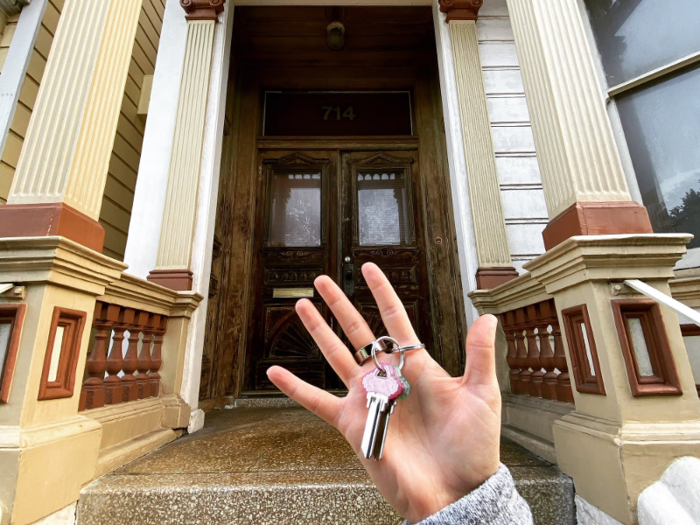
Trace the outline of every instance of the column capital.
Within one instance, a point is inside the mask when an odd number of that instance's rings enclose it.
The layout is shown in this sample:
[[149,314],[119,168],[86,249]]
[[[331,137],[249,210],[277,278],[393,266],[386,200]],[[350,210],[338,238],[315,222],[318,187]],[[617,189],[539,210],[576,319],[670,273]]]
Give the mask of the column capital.
[[180,0],[180,4],[187,14],[187,20],[206,20],[217,21],[218,16],[224,9],[225,0]]
[[483,0],[439,0],[440,10],[447,15],[446,21],[449,22],[453,20],[476,20],[478,17],[478,12],[483,4]]

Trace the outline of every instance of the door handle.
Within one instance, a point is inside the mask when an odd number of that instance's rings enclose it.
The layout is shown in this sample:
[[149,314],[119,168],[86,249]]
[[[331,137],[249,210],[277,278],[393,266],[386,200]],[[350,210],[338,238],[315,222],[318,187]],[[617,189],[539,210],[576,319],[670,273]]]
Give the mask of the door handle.
[[346,256],[345,260],[343,272],[344,276],[344,290],[345,294],[349,296],[354,294],[355,286],[354,277],[355,267],[350,258]]

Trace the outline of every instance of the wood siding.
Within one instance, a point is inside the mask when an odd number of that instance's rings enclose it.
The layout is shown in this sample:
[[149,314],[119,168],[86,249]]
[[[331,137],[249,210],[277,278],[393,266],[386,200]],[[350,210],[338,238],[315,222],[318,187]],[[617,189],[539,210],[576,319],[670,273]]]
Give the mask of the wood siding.
[[522,265],[545,251],[541,233],[548,222],[548,217],[526,99],[513,35],[505,0],[490,0],[481,10],[477,25],[477,31],[499,179],[511,255],[514,266],[522,273]]
[[[6,145],[0,159],[0,204],[6,203],[12,180],[38,92],[39,87],[46,65],[47,58],[53,41],[53,37],[57,27],[60,14],[64,4],[64,0],[49,0],[41,25],[22,87],[20,92],[19,99],[7,139]],[[0,53],[3,65],[10,44],[6,41],[6,35],[11,37],[14,27],[10,27],[14,20],[15,27],[19,15],[9,19],[0,47]]]
[[144,76],[153,75],[155,66],[166,0],[144,0],[133,50],[126,86],[104,193],[100,217],[100,221],[106,232],[103,254],[123,261],[144,134],[145,120],[137,114]]

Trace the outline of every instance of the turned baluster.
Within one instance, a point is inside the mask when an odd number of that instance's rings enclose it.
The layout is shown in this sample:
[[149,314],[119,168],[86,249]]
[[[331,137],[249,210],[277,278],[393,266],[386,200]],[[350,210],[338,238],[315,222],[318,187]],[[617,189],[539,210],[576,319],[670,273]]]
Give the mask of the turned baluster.
[[167,317],[159,315],[154,315],[151,325],[155,330],[153,350],[151,361],[151,367],[149,376],[150,386],[150,397],[159,397],[160,377],[159,370],[162,365],[161,350],[163,339],[166,329]]
[[526,318],[524,309],[519,309],[514,311],[516,323],[515,329],[516,351],[516,355],[515,364],[520,370],[517,381],[515,393],[520,394],[528,394],[528,386],[525,380],[526,377],[528,382],[530,371],[528,365],[528,350],[526,344],[526,339],[524,334]]
[[551,329],[552,317],[556,323],[556,311],[554,306],[554,302],[551,300],[540,304],[540,309],[541,317],[538,323],[538,333],[540,337],[540,364],[545,371],[542,377],[542,397],[549,400],[557,400],[556,390],[557,382],[557,375],[555,371],[554,354],[551,342]]
[[83,410],[102,407],[105,405],[105,401],[104,378],[107,358],[106,353],[107,341],[111,333],[111,329],[113,321],[106,319],[107,305],[98,301],[95,306],[93,325],[96,331],[95,339],[93,349],[86,363],[86,371],[89,376],[83,383],[79,404],[79,410]]
[[122,371],[123,363],[123,343],[126,326],[119,322],[122,308],[117,305],[109,305],[107,309],[107,318],[113,322],[112,331],[113,329],[112,346],[109,355],[107,359],[106,370],[109,375],[104,379],[105,395],[105,400],[106,404],[117,404],[122,402],[123,396],[123,388],[121,384],[121,379],[118,374]]
[[554,338],[554,363],[556,367],[560,372],[557,378],[557,385],[556,389],[557,395],[557,400],[569,403],[574,403],[567,363],[560,329],[558,321],[552,321],[552,334]]
[[138,369],[138,346],[140,338],[140,326],[148,320],[148,314],[144,312],[138,312],[132,309],[124,309],[122,312],[122,321],[127,327],[129,333],[127,351],[124,358],[122,382],[123,392],[123,402],[130,402],[138,399],[138,387],[136,378],[133,374]]
[[518,379],[521,369],[515,365],[516,361],[517,350],[515,338],[515,331],[511,326],[514,319],[512,312],[508,312],[501,315],[501,318],[506,339],[508,351],[506,357],[506,361],[510,369],[510,380],[511,392],[516,393],[518,384]]
[[542,314],[541,303],[528,308],[529,320],[533,328],[532,353],[530,351],[530,347],[528,347],[528,357],[529,365],[533,370],[530,376],[530,395],[539,398],[544,397],[542,392],[544,371],[542,370],[541,355],[541,342],[544,337],[541,330],[541,324]]
[[141,351],[138,360],[138,374],[136,377],[138,388],[138,398],[142,399],[150,397],[150,385],[148,373],[151,368],[151,349],[155,331],[151,326],[151,315],[142,327],[143,337]]

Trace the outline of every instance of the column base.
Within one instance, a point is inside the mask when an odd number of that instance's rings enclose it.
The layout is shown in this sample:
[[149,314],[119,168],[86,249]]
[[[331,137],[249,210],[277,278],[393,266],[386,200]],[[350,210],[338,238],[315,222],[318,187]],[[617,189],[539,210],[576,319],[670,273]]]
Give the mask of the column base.
[[102,252],[104,244],[105,231],[99,222],[63,203],[42,203],[38,204],[10,204],[0,207],[0,238],[59,236],[65,237],[97,252]]
[[616,201],[614,202],[578,202],[568,208],[553,219],[543,231],[543,237],[546,250],[549,250],[571,237],[581,235],[628,234],[638,234],[653,233],[653,231],[646,208],[642,205],[632,201]]
[[511,267],[480,267],[476,272],[477,289],[490,289],[519,277],[519,274],[515,268]]
[[154,283],[176,291],[188,291],[192,290],[193,278],[193,272],[185,269],[175,269],[173,270],[154,270],[149,273],[147,280]]

